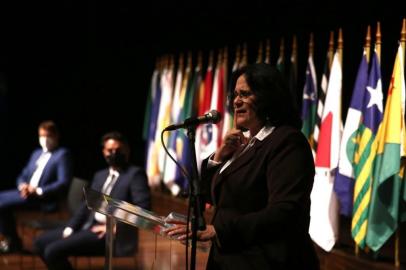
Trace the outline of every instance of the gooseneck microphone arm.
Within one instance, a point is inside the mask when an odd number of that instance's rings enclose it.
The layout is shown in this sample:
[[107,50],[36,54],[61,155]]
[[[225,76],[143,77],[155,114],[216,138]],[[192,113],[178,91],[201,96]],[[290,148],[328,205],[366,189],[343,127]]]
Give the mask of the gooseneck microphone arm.
[[191,254],[190,269],[195,270],[196,264],[197,233],[198,230],[205,230],[206,226],[203,214],[204,206],[202,198],[201,187],[200,189],[201,180],[199,176],[196,157],[195,142],[196,126],[190,126],[187,130],[187,136],[189,140],[190,145],[192,168],[192,173],[191,175],[189,200],[190,206],[188,206],[192,208],[192,216],[191,223],[192,233],[191,250]]
[[211,111],[201,116],[196,117],[192,117],[185,119],[183,123],[175,124],[170,125],[165,128],[164,131],[169,131],[178,129],[183,128],[195,127],[200,124],[213,123],[218,123],[221,119],[221,115],[218,111],[214,110],[211,110]]
[[166,127],[162,132],[174,130],[182,128],[186,128],[191,153],[192,171],[189,180],[189,206],[192,210],[191,226],[192,230],[191,253],[190,269],[195,270],[196,264],[197,230],[206,230],[206,226],[203,214],[204,206],[203,196],[200,185],[201,185],[201,181],[198,169],[196,155],[195,142],[196,128],[199,124],[218,123],[221,119],[221,115],[217,110],[213,110],[202,116],[186,118],[183,123],[175,124]]

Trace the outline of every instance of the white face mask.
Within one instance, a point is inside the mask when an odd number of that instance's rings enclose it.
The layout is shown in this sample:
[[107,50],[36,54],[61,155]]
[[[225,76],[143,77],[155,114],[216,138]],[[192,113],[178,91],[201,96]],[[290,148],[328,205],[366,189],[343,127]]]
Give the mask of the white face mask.
[[52,145],[52,139],[48,137],[42,136],[40,136],[39,139],[39,143],[43,150],[43,151],[47,151],[49,150],[51,145]]

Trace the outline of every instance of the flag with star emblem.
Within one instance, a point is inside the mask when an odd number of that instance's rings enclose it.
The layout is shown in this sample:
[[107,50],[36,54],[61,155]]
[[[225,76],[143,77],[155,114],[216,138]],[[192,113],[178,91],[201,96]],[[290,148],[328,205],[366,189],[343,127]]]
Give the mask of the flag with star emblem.
[[308,58],[308,62],[306,70],[306,76],[305,83],[303,91],[302,118],[303,123],[302,128],[302,132],[308,140],[311,146],[314,152],[313,137],[313,132],[316,119],[316,115],[317,111],[316,112],[317,102],[317,81],[315,69],[314,64],[313,57],[311,54]]
[[351,229],[353,239],[358,246],[364,249],[366,242],[366,236],[368,224],[368,214],[371,196],[371,190],[373,178],[373,174],[374,162],[376,154],[377,144],[376,136],[378,128],[382,120],[383,104],[382,99],[383,99],[380,68],[377,55],[375,52],[372,59],[370,72],[363,101],[362,112],[362,121],[358,131],[357,146],[354,161],[354,169],[355,181],[353,201],[353,213]]
[[353,166],[355,154],[357,147],[356,141],[359,128],[362,118],[362,114],[361,112],[363,103],[363,99],[366,89],[368,77],[368,66],[365,49],[359,66],[350,104],[347,115],[342,137],[339,164],[339,169],[335,179],[334,188],[340,203],[340,213],[346,216],[352,216],[353,195],[354,183],[355,179]]
[[[400,221],[405,221],[406,212],[404,207],[406,202],[404,191],[404,179],[405,159],[406,155],[405,150],[405,88],[403,56],[402,46],[399,45],[387,97],[386,105],[382,123],[379,128],[377,136],[377,148],[374,172],[374,181],[372,185],[372,194],[368,220],[366,244],[374,251],[379,250],[382,246],[397,229]],[[376,93],[375,98],[371,97],[370,106],[378,103],[379,97]],[[370,91],[372,96],[373,91],[377,91],[374,86]]]

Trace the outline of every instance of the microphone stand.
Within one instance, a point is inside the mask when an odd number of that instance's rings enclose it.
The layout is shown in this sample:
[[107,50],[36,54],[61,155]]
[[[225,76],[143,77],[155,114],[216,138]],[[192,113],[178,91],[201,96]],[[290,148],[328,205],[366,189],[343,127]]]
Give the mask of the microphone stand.
[[192,225],[192,237],[191,254],[190,269],[195,270],[196,264],[196,257],[197,235],[197,231],[206,229],[205,221],[203,216],[203,212],[204,208],[201,204],[202,202],[200,184],[200,179],[197,166],[196,153],[195,144],[196,126],[192,125],[187,128],[187,138],[188,136],[191,151],[192,171],[190,185],[189,203],[193,209],[191,221]]

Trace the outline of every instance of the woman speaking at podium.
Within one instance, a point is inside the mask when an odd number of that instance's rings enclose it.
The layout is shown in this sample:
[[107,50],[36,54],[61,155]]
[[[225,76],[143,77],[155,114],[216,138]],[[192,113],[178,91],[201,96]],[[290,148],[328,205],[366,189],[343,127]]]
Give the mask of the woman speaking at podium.
[[[310,196],[314,175],[314,165],[310,146],[300,131],[301,122],[281,72],[267,64],[254,64],[237,71],[234,75],[232,103],[234,111],[234,127],[226,134],[220,147],[202,163],[202,179],[209,202],[214,205],[215,210],[211,224],[206,226],[206,230],[198,232],[198,241],[213,241],[206,269],[319,269],[319,263],[308,231],[310,216]],[[186,240],[186,225],[176,225],[167,230],[167,234],[180,240]]]

